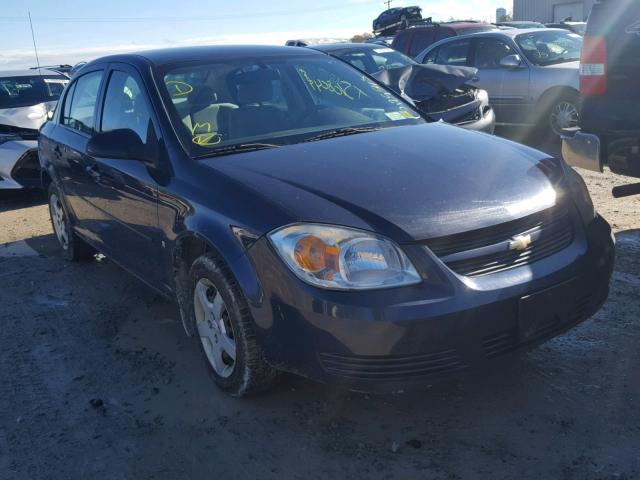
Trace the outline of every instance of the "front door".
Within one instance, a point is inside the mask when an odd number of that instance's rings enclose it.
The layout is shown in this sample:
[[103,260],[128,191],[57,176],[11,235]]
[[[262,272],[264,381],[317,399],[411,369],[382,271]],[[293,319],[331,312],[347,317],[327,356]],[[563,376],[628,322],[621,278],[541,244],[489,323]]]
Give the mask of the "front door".
[[485,37],[476,40],[475,45],[474,65],[478,70],[477,79],[473,85],[488,91],[490,102],[496,112],[496,119],[498,123],[523,124],[530,121],[531,106],[530,93],[530,70],[523,61],[522,67],[508,68],[500,66],[502,59],[508,56],[518,54],[514,47],[499,38]]
[[[102,231],[103,240],[114,260],[153,286],[160,288],[165,284],[160,260],[161,244],[158,227],[157,194],[157,183],[155,177],[159,165],[132,159],[118,159],[89,157],[87,168],[96,186],[98,192],[93,200],[98,208],[109,215],[109,224]],[[135,71],[126,65],[115,64],[108,75],[102,107],[99,112],[98,133],[119,129],[130,129],[138,135],[143,143],[157,147],[159,136],[144,85]]]

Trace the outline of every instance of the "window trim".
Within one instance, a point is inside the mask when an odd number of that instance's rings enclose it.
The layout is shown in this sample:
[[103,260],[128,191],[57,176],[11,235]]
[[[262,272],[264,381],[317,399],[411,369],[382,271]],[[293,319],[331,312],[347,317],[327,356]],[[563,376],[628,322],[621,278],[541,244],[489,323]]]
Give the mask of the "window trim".
[[106,66],[102,65],[96,65],[96,67],[83,73],[71,81],[65,90],[63,107],[60,111],[60,116],[58,119],[58,126],[63,127],[67,130],[75,133],[88,139],[92,137],[92,135],[74,128],[63,122],[64,118],[64,107],[69,99],[68,97],[72,87],[75,93],[75,86],[80,79],[85,76],[97,72],[101,72],[102,76],[96,98],[96,107],[93,114],[94,132],[96,131],[96,123],[98,118],[97,116],[100,102],[104,92],[103,92],[105,84],[105,73],[107,70]]

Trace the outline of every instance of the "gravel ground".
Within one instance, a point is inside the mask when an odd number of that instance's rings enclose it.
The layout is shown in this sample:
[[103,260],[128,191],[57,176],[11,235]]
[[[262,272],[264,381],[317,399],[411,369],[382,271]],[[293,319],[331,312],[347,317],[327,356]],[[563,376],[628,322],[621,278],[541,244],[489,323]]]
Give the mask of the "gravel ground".
[[[629,181],[611,174],[600,175],[582,171],[598,209],[614,225],[618,257],[610,299],[595,317],[487,377],[469,378],[418,394],[375,396],[350,393],[289,376],[272,392],[246,400],[229,399],[214,388],[194,346],[183,334],[176,308],[108,261],[69,264],[60,257],[49,223],[47,209],[38,194],[0,194],[0,479],[62,479],[86,478],[133,479],[219,478],[304,479],[322,478],[409,479],[632,479],[640,477],[640,196],[615,201],[610,194],[611,186]],[[541,146],[555,153],[558,145]]]

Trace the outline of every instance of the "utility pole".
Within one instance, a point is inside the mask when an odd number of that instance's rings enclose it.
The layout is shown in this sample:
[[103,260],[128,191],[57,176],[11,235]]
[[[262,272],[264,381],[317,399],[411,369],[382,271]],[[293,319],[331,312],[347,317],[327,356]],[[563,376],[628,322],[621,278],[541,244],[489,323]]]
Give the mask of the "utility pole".
[[384,2],[387,6],[387,9],[390,9],[391,8],[391,4],[393,0],[388,0]]

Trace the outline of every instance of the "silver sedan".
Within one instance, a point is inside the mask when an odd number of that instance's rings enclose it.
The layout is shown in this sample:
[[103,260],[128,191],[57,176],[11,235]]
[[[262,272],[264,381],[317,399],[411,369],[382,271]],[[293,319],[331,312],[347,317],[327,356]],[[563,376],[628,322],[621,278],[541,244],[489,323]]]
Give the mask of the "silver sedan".
[[479,33],[447,39],[434,44],[415,57],[419,63],[470,66],[479,69],[474,84],[488,92],[495,111],[498,125],[533,125],[557,135],[561,134],[563,129],[577,126],[579,117],[579,62],[582,45],[582,36],[560,29],[528,29]]
[[47,119],[48,115],[54,108],[59,97],[68,81],[67,77],[55,71],[41,69],[39,70],[10,71],[0,72],[0,190],[28,188],[36,188],[40,186],[40,167],[37,151],[38,130]]

